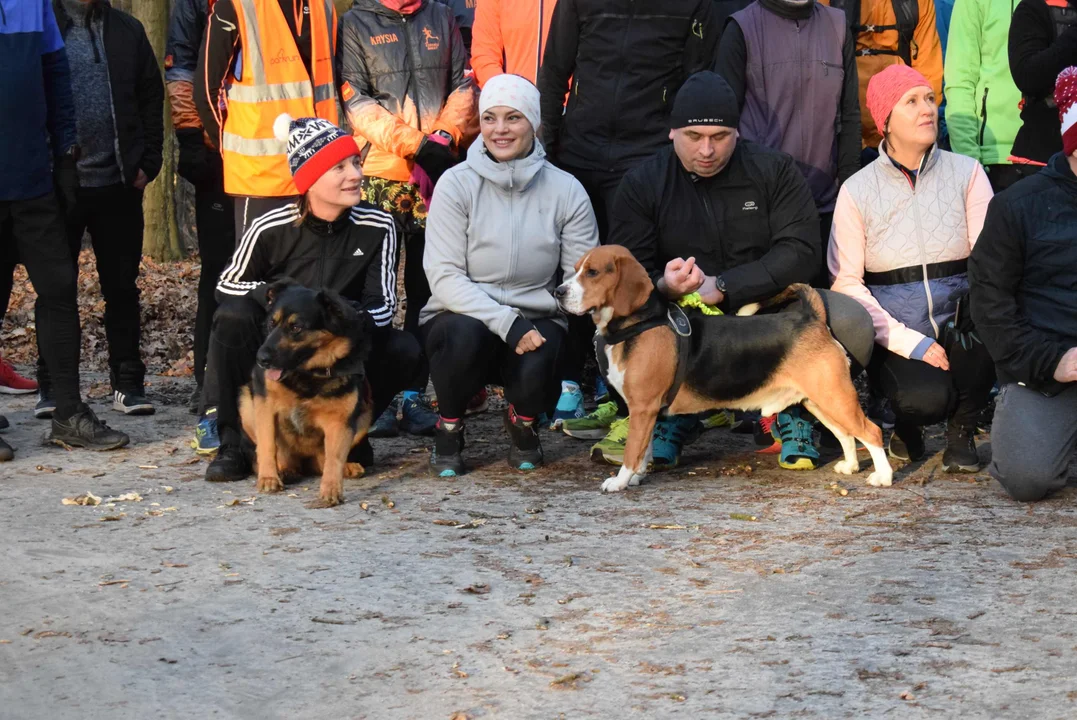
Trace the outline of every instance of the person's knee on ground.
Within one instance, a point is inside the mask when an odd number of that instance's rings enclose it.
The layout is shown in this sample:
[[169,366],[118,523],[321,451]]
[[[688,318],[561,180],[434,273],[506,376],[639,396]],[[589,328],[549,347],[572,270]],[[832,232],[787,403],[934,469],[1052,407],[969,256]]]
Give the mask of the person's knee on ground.
[[1014,500],[1021,502],[1033,502],[1038,501],[1066,486],[1067,467],[1063,467],[1061,471],[1053,465],[1037,464],[1031,454],[1023,454],[1019,457],[1013,457],[1001,447],[993,447],[993,457],[988,471]]

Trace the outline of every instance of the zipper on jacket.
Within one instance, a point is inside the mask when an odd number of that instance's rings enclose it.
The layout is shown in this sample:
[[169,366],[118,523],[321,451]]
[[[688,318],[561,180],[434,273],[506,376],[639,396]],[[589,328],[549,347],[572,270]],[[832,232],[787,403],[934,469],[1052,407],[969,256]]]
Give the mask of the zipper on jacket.
[[[401,99],[403,108],[403,102],[407,99],[408,93],[415,75],[415,68],[411,44],[405,27],[403,32],[408,64],[408,75],[403,95]],[[416,108],[416,116],[420,131],[425,132],[423,128],[423,118],[420,103],[420,94],[417,87],[413,101]],[[401,21],[406,27],[407,21],[407,16],[401,14]]]
[[989,88],[985,86],[982,99],[982,120],[979,135],[979,144],[982,148],[984,141],[987,119],[987,104],[986,106]]
[[536,46],[535,69],[535,81],[537,86],[539,73],[541,65],[541,61],[543,46],[542,40],[543,32],[543,26],[544,4],[543,0],[539,0],[538,7],[538,18],[537,29],[538,27]]
[[926,296],[928,309],[928,319],[937,341],[940,335],[939,329],[934,316],[933,298],[931,292],[928,270],[923,239],[923,230],[917,198],[917,187],[920,183],[924,166],[929,155],[925,155],[922,159],[917,174],[917,183],[912,187],[914,214],[917,232],[917,242],[919,247],[923,279],[923,284]]
[[[720,269],[715,273],[716,275],[727,269],[725,266],[725,258],[724,249],[719,231],[719,226],[710,201],[706,188],[703,188],[701,193],[704,206],[713,228],[714,236],[717,240],[717,247],[719,251],[719,261]],[[697,189],[699,188],[697,183]]]
[[[609,138],[607,142],[607,165],[606,169],[613,172],[612,163],[613,140],[616,136],[616,128],[617,122],[616,113],[611,117]],[[626,24],[622,38],[619,57],[624,57],[632,23],[634,19],[634,8],[632,0],[629,0],[630,7],[629,17]],[[617,74],[614,91],[611,104],[611,109],[618,107],[617,99],[620,93],[621,79],[625,73],[622,72]]]

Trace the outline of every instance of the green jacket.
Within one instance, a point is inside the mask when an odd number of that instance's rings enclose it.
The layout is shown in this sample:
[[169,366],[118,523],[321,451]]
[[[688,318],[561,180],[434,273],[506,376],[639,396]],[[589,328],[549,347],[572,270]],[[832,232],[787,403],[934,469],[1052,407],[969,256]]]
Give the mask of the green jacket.
[[953,151],[975,158],[985,165],[1005,163],[1011,154],[1013,142],[1021,125],[1019,105],[1022,97],[1010,74],[1008,56],[1008,36],[1012,12],[1011,3],[988,0],[957,0],[953,8],[945,57],[945,78],[946,120]]

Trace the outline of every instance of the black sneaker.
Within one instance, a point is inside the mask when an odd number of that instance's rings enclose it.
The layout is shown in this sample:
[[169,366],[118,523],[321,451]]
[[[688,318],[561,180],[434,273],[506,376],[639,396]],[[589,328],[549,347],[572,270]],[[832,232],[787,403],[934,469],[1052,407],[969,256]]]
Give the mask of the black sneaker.
[[247,456],[240,447],[233,445],[221,445],[215,458],[209,465],[204,479],[209,482],[231,482],[244,480],[251,474],[252,470],[251,464]]
[[891,436],[888,447],[888,453],[893,458],[908,462],[922,459],[926,451],[922,429],[917,426],[897,424]]
[[945,472],[954,473],[974,473],[979,472],[981,468],[974,438],[975,432],[974,428],[963,428],[959,426],[948,425],[946,435],[946,447],[942,460],[942,468]]
[[399,423],[397,418],[400,408],[400,402],[398,398],[394,399],[375,421],[368,431],[368,437],[375,438],[382,438],[395,437],[399,435],[400,429]]
[[128,435],[120,431],[109,428],[107,424],[99,420],[92,410],[83,403],[79,410],[66,420],[62,420],[52,417],[52,427],[47,442],[65,447],[77,447],[100,451],[117,449],[128,445],[130,439]]
[[0,462],[9,461],[13,460],[14,456],[14,452],[11,446],[6,443],[1,437],[0,440]]
[[51,419],[56,409],[56,402],[43,393],[39,393],[38,400],[34,409],[34,416],[38,419]]
[[423,395],[404,396],[401,409],[401,419],[399,425],[400,430],[412,435],[423,436],[434,435],[440,419],[438,412],[429,398]]
[[459,421],[450,423],[440,419],[434,433],[434,449],[431,455],[430,464],[430,470],[432,474],[443,478],[452,478],[464,473],[465,467],[462,458],[462,452],[464,448],[464,425]]
[[112,409],[127,415],[151,415],[155,413],[155,408],[147,398],[136,391],[130,392],[117,391],[113,391],[113,400]]
[[362,441],[351,449],[347,458],[347,463],[359,463],[367,470],[373,465],[374,459],[373,449],[368,437],[364,437]]
[[866,413],[867,417],[878,425],[883,429],[890,429],[894,427],[896,422],[896,417],[887,398],[870,395]]
[[524,420],[517,415],[513,406],[509,405],[505,412],[504,423],[511,440],[508,455],[508,464],[514,469],[527,471],[532,470],[543,464],[543,455],[535,419]]

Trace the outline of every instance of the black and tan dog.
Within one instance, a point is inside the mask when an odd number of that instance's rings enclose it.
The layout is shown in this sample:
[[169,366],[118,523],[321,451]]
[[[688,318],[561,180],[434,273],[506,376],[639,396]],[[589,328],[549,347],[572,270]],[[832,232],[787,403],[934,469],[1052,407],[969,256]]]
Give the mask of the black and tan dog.
[[745,306],[736,316],[709,316],[694,313],[681,331],[666,319],[670,305],[657,294],[645,270],[626,248],[612,245],[593,249],[577,263],[575,272],[554,293],[565,312],[592,315],[601,338],[607,339],[599,364],[608,366],[607,380],[627,401],[631,419],[621,472],[604,482],[603,491],[619,491],[640,482],[650,465],[652,432],[659,413],[690,414],[713,409],[761,410],[767,416],[800,402],[841,441],[845,459],[834,465],[835,472],[852,475],[860,470],[854,441],[860,440],[869,450],[876,469],[867,480],[871,486],[890,486],[893,472],[883,449],[881,429],[865,417],[850,378],[847,355],[829,332],[821,296],[807,285],[793,285],[762,306],[799,302],[790,311],[749,317],[760,305]]
[[360,463],[347,463],[349,451],[365,437],[372,420],[373,406],[364,367],[369,351],[371,322],[367,314],[356,310],[333,291],[315,291],[286,281],[272,285],[267,292],[269,333],[259,350],[249,385],[240,390],[239,406],[243,429],[255,446],[258,491],[274,493],[283,489],[282,475],[321,474],[319,500],[311,506],[330,507],[343,502],[343,477],[358,477],[365,471]]

